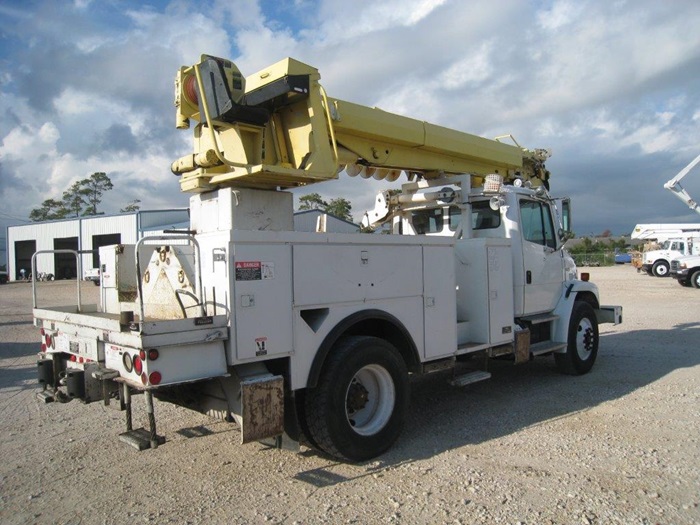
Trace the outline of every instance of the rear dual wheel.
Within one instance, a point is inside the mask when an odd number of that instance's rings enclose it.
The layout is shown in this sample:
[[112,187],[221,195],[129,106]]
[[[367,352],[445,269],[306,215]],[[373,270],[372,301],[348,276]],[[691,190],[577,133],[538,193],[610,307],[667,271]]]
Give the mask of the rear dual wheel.
[[408,408],[409,392],[407,368],[399,352],[387,341],[369,336],[354,336],[341,339],[335,346],[325,364],[317,387],[307,390],[305,404],[306,421],[311,440],[321,449],[332,456],[351,461],[363,461],[377,456],[386,451],[396,440],[401,432]]

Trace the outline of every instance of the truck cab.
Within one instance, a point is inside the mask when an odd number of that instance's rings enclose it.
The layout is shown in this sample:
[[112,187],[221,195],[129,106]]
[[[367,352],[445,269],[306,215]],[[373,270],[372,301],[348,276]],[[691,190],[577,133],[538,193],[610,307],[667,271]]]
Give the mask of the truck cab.
[[[513,298],[516,315],[522,316],[554,311],[559,301],[566,282],[576,278],[576,267],[564,248],[564,244],[569,234],[561,225],[571,223],[568,200],[564,200],[561,213],[546,191],[508,185],[502,185],[497,195],[485,193],[480,188],[471,192],[466,205],[435,203],[408,207],[395,218],[393,228],[394,234],[456,237],[456,245],[468,245],[470,239],[505,239],[511,250],[513,283]],[[463,223],[463,217],[468,214],[472,217],[468,224]]]
[[672,238],[664,241],[659,250],[652,250],[644,253],[641,269],[650,275],[658,277],[667,277],[669,274],[672,260],[689,255],[700,255],[700,238],[688,237],[682,238]]
[[690,255],[678,258],[671,261],[670,270],[670,274],[681,286],[688,287],[692,286],[697,289],[700,289],[700,255]]

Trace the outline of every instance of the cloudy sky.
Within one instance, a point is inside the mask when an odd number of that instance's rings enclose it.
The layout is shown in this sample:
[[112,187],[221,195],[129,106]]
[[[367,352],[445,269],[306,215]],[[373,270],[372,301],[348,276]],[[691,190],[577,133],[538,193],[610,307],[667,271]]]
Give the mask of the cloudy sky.
[[[696,0],[499,0],[495,1],[431,0],[145,0],[0,0],[0,227],[20,223],[46,198],[60,198],[66,187],[96,171],[105,171],[116,186],[105,198],[100,211],[114,213],[133,199],[141,199],[143,209],[187,206],[187,200],[169,169],[171,161],[190,151],[190,131],[175,130],[172,101],[173,79],[178,66],[194,64],[202,53],[231,58],[246,76],[289,55],[318,68],[329,95],[488,137],[512,133],[523,146],[551,148],[552,193],[573,197],[576,232],[585,235],[611,229],[615,234],[629,233],[637,222],[700,222],[699,218],[662,186],[700,152],[700,3]],[[348,197],[357,216],[372,205],[377,183],[342,176],[338,181],[316,185],[296,194],[317,191],[327,198]],[[700,201],[700,166],[683,181],[686,188]]]

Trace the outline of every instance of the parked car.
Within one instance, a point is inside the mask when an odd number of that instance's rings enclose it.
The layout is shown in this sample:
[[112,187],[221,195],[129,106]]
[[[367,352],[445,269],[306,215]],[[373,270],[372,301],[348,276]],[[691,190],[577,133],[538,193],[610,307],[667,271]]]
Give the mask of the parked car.
[[0,284],[5,284],[7,283],[9,279],[8,275],[6,271],[0,271]]

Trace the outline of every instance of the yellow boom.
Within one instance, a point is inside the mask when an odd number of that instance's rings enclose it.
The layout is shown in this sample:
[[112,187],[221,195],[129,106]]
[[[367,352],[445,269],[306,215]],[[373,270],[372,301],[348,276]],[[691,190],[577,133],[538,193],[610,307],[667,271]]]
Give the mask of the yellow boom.
[[486,174],[499,173],[507,181],[520,177],[536,186],[547,183],[549,175],[543,163],[549,154],[543,150],[530,150],[368,107],[328,97],[319,82],[320,75],[317,69],[290,58],[285,59],[244,79],[235,65],[228,60],[202,55],[201,61],[193,66],[180,68],[175,83],[176,126],[188,129],[191,120],[198,122],[194,127],[194,152],[173,162],[171,171],[180,176],[181,191],[201,192],[220,187],[289,188],[336,178],[344,169],[349,175],[394,180],[405,170],[411,179],[415,174],[427,178],[455,174],[473,174],[477,186]]

